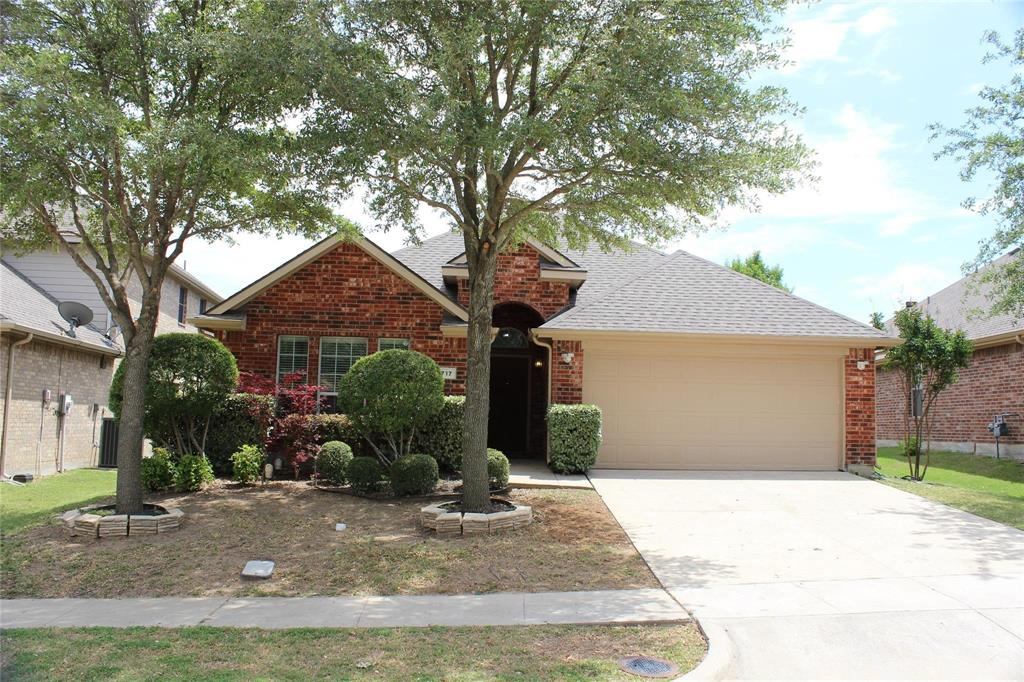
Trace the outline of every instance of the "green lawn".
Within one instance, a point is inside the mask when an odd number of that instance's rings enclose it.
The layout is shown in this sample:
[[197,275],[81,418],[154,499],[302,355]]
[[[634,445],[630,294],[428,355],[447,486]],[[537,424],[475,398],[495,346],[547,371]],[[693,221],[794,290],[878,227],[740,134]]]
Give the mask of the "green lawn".
[[116,483],[116,471],[111,469],[79,469],[42,478],[23,486],[17,486],[5,483],[0,484],[0,532],[11,533],[38,522],[64,510],[114,496]]
[[200,627],[175,629],[139,628],[120,630],[106,628],[11,630],[0,633],[3,665],[0,675],[4,680],[296,680],[319,679],[342,680],[637,680],[617,669],[617,658],[643,653],[675,661],[683,673],[693,668],[703,657],[707,646],[694,623],[636,626],[541,626],[379,629],[322,629],[266,630]]
[[951,452],[932,452],[930,465],[923,482],[906,481],[899,478],[910,473],[906,460],[895,447],[878,449],[877,467],[887,477],[884,482],[893,486],[1017,528],[1024,529],[1024,463],[1013,460]]

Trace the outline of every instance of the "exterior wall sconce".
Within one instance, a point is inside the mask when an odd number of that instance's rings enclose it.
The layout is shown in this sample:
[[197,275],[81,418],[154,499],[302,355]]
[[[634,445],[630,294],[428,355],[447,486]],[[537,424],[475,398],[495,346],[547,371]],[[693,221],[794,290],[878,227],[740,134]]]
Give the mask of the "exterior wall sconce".
[[534,367],[538,368],[542,368],[544,364],[542,360],[538,359],[534,361]]
[[866,369],[868,365],[868,361],[860,360],[862,361],[857,361],[857,369],[860,370],[864,370]]
[[572,364],[574,357],[574,353],[570,352],[562,353],[561,357],[564,364]]

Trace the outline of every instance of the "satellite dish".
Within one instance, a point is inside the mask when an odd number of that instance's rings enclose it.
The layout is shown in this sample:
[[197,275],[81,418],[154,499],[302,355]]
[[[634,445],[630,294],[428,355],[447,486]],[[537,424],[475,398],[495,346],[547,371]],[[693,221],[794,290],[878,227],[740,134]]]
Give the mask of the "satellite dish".
[[76,337],[75,327],[89,324],[93,318],[93,311],[87,306],[78,302],[68,301],[58,303],[58,311],[62,318],[69,323],[70,327],[67,333],[72,338]]

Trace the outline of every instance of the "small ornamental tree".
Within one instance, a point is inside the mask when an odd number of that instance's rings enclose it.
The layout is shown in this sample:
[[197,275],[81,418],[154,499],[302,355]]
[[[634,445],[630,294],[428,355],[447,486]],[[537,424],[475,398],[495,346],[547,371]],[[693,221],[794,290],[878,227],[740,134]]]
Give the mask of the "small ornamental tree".
[[438,364],[423,354],[414,351],[397,349],[383,351],[359,359],[342,378],[339,387],[339,398],[346,414],[354,426],[368,442],[381,462],[387,466],[399,458],[409,454],[417,431],[427,425],[440,411],[444,405],[443,380]]
[[[896,313],[895,324],[904,343],[889,350],[882,367],[898,373],[903,398],[904,450],[907,457],[911,479],[922,480],[926,474],[930,458],[930,433],[933,421],[932,407],[939,395],[958,380],[958,371],[967,366],[973,351],[973,346],[962,331],[948,331],[937,326],[932,318],[925,316],[917,308],[907,308]],[[925,461],[922,469],[922,444],[925,450]]]
[[[200,334],[172,333],[156,337],[150,357],[145,382],[145,432],[152,439],[171,448],[179,455],[204,454],[211,418],[237,385],[238,373],[235,358],[227,348],[217,340]],[[116,415],[121,416],[126,364],[122,362],[116,371],[111,387],[109,405]]]

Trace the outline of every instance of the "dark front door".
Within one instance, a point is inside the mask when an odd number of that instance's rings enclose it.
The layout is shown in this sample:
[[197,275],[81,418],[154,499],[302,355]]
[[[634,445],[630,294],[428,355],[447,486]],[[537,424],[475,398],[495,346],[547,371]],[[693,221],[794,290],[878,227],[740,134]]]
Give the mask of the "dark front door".
[[490,406],[488,432],[488,446],[503,451],[508,456],[521,456],[526,454],[529,448],[530,397],[530,371],[532,360],[528,354],[495,354],[491,357]]

